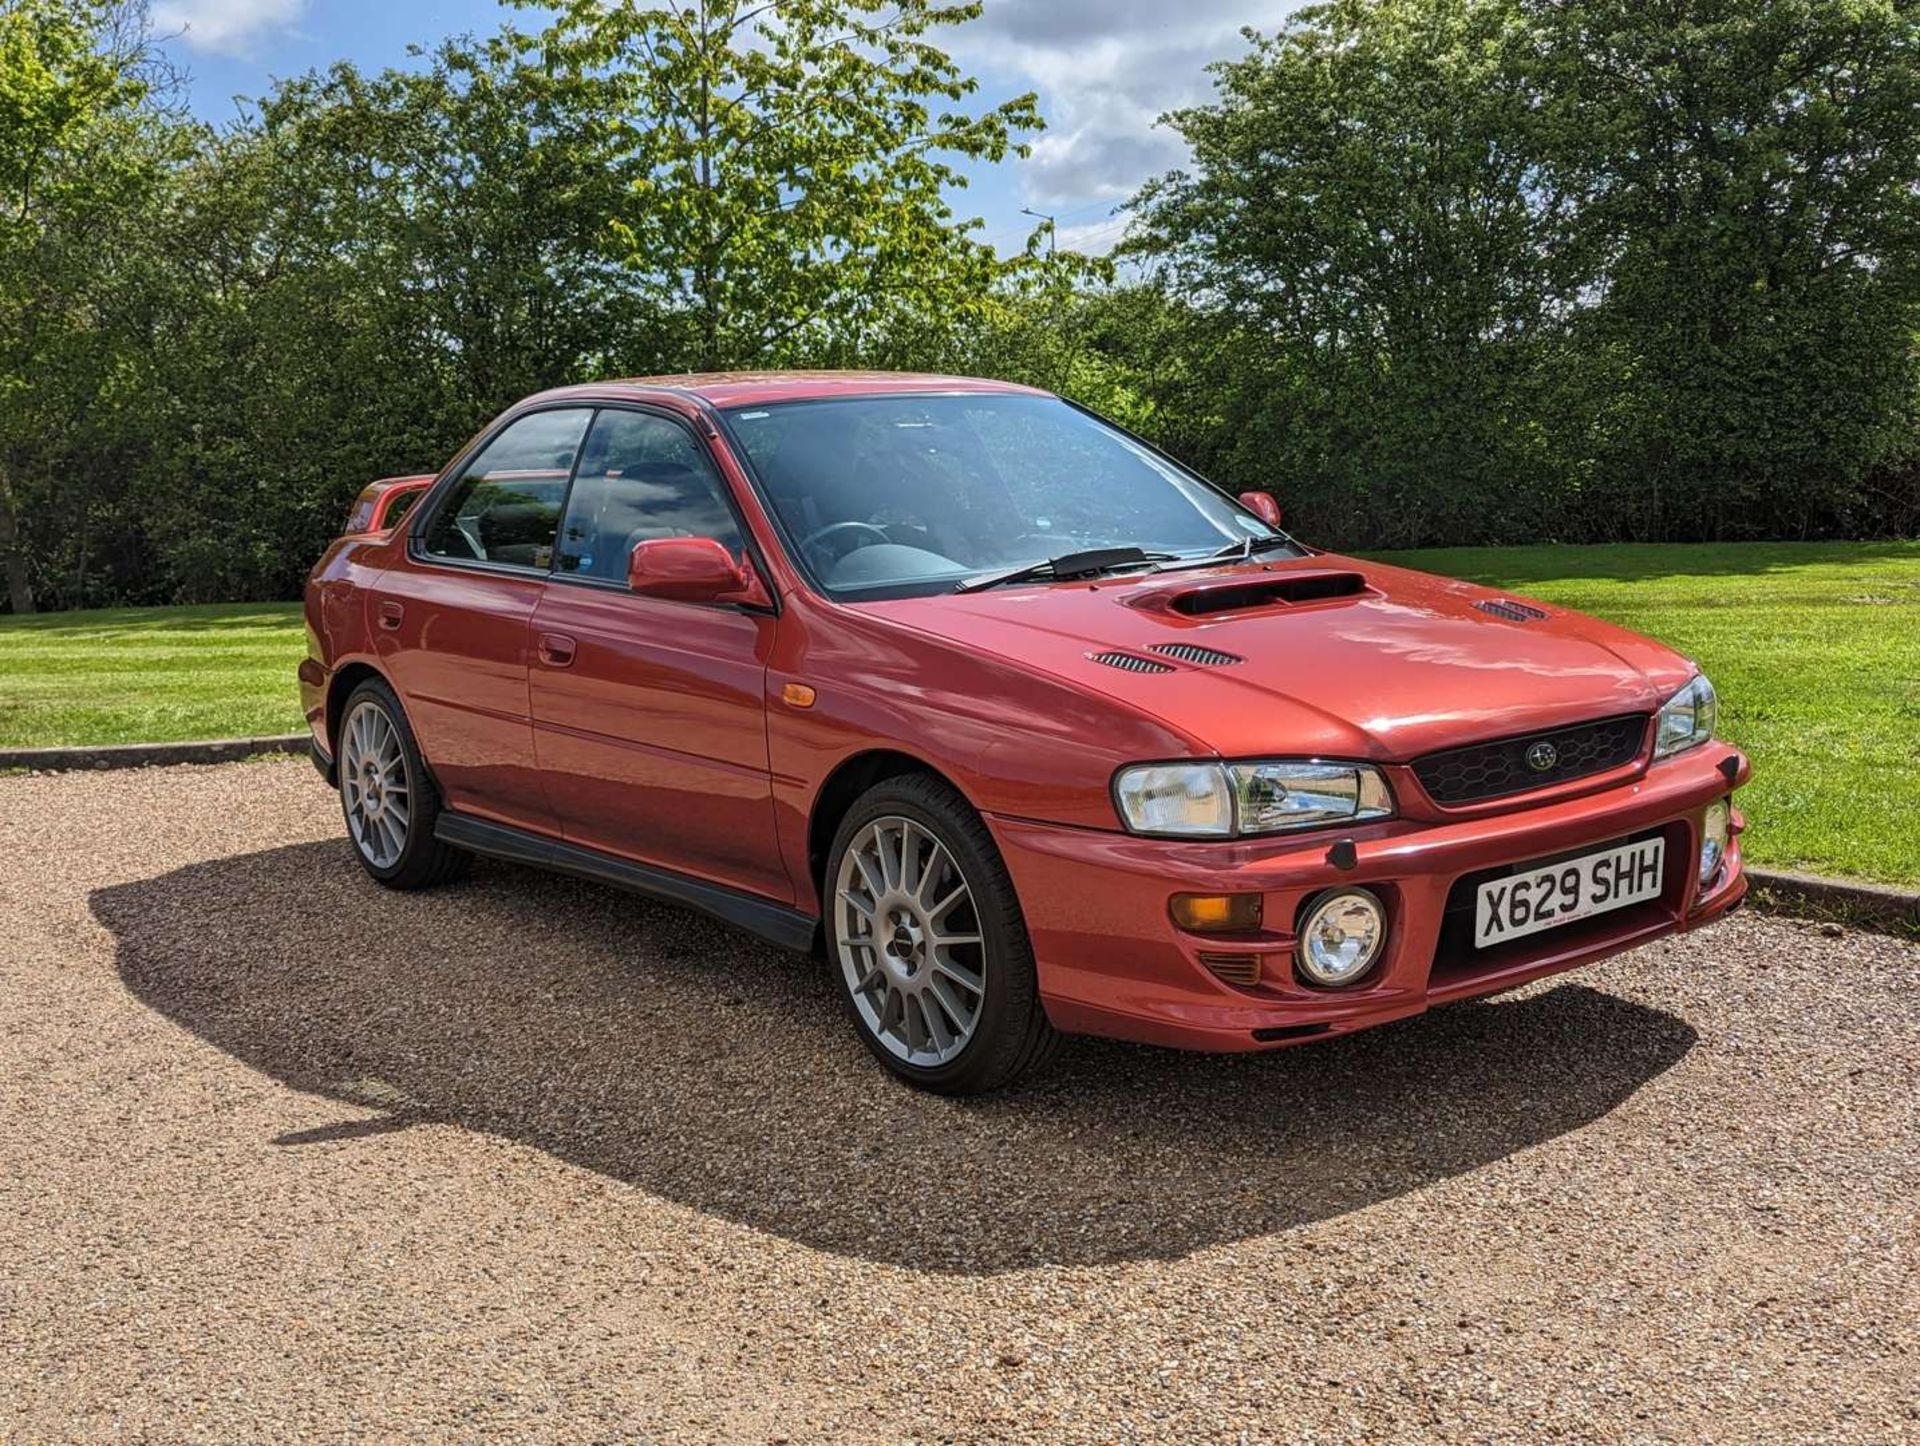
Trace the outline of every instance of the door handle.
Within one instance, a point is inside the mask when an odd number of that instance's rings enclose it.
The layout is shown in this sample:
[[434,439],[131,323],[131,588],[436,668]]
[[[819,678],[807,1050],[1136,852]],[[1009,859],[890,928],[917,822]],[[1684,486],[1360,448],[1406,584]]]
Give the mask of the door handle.
[[387,631],[397,630],[401,627],[404,617],[404,611],[401,603],[394,601],[384,601],[379,604],[378,613],[379,626]]
[[574,638],[559,634],[548,633],[539,635],[537,643],[538,656],[543,663],[555,667],[567,667],[574,661],[576,646]]

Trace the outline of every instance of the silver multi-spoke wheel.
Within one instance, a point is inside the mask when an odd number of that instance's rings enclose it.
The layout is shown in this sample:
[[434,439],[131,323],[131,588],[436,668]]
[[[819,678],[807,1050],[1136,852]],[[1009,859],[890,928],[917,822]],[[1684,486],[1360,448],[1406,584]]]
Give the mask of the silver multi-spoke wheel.
[[409,780],[402,740],[393,720],[377,702],[367,699],[353,708],[342,725],[339,776],[350,833],[362,856],[377,870],[395,867],[407,844],[411,806]]
[[972,1039],[982,1016],[987,965],[981,925],[972,889],[949,849],[922,825],[902,816],[886,816],[867,823],[850,841],[842,856],[835,885],[838,955],[857,1014],[873,1036],[893,1057],[914,1066],[939,1066],[956,1058]]

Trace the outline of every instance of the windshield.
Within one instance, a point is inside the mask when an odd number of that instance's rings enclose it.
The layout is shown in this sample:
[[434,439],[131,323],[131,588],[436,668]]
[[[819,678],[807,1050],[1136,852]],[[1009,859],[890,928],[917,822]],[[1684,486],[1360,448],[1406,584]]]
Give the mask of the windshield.
[[745,407],[727,413],[732,432],[746,452],[779,521],[813,578],[835,597],[875,598],[940,592],[974,577],[1073,553],[1119,548],[1181,558],[1206,556],[1232,544],[1284,536],[1200,479],[1117,430],[1053,397],[1005,393],[871,397]]

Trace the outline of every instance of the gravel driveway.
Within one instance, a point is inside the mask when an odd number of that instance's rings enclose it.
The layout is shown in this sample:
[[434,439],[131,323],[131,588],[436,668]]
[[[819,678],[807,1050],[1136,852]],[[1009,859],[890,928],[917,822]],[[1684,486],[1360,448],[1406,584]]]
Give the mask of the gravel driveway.
[[632,897],[497,865],[434,895],[392,896],[364,881],[341,837],[333,798],[303,762],[0,779],[0,1440],[386,1438],[861,1440],[1355,1439],[1920,1440],[1920,948],[1751,915],[1547,985],[1326,1045],[1259,1058],[1204,1058],[1082,1041],[1030,1089],[973,1104],[921,1097],[887,1080],[848,1031],[823,968]]

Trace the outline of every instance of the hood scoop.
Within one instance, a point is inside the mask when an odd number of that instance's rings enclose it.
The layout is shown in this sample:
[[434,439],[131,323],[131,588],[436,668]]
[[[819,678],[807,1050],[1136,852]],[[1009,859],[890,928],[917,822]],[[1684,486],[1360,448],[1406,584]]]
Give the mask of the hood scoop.
[[1372,591],[1359,573],[1342,571],[1290,571],[1262,575],[1251,579],[1240,576],[1220,577],[1188,585],[1152,590],[1128,600],[1130,605],[1149,611],[1168,612],[1187,617],[1206,617],[1228,613],[1325,602],[1362,596]]

